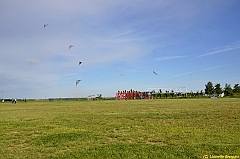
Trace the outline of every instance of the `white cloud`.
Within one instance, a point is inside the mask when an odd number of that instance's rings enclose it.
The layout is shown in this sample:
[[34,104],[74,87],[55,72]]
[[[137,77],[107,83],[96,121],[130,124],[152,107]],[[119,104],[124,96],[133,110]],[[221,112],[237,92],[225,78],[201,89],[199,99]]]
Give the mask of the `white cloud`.
[[25,62],[31,64],[36,64],[40,63],[40,61],[36,59],[32,58],[28,58],[30,59],[25,59]]
[[125,76],[125,73],[123,72],[120,73],[121,76]]
[[12,81],[13,79],[14,78],[5,77],[4,79],[8,81]]
[[228,64],[224,65],[216,66],[209,68],[205,69],[196,71],[186,72],[181,74],[175,75],[169,78],[173,78],[181,76],[188,75],[192,76],[193,73],[203,72],[217,69],[224,67],[227,67],[235,64]]
[[164,60],[177,59],[187,57],[185,56],[162,56],[164,57],[157,58],[155,59],[159,61]]
[[229,46],[225,48],[214,51],[207,53],[197,56],[197,58],[201,57],[208,56],[221,53],[224,52],[232,51],[233,50],[240,49],[240,46],[239,46],[233,45],[235,46]]

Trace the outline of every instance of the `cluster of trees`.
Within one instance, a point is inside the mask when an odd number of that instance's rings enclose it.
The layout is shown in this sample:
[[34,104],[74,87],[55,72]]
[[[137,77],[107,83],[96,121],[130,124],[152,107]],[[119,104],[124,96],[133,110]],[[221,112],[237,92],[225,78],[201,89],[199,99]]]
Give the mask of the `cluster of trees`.
[[172,91],[174,90],[168,91],[167,90],[164,92],[163,93],[161,89],[157,92],[153,91],[150,93],[152,93],[154,98],[165,98],[172,97],[170,98],[185,97],[190,97],[192,93],[192,95],[193,97],[193,94],[196,94],[192,92],[190,93],[176,92]]
[[162,92],[161,89],[157,92],[153,91],[150,93],[152,93],[154,98],[169,98],[167,97],[174,98],[180,98],[185,97],[183,98],[196,97],[200,97],[213,96],[218,97],[222,95],[227,96],[239,96],[240,98],[240,86],[239,84],[235,84],[233,88],[229,85],[231,84],[225,84],[225,86],[223,89],[220,84],[221,83],[218,83],[214,85],[213,84],[212,82],[208,82],[205,86],[205,91],[201,90],[199,93],[199,91],[195,92],[184,92],[186,93],[180,92],[174,92],[173,90],[171,91]]
[[230,86],[231,85],[226,83],[224,88],[221,87],[220,83],[215,84],[215,86],[213,86],[213,83],[209,81],[205,86],[205,94],[210,95],[216,94],[219,95],[223,93],[224,93],[224,96],[233,96],[235,94],[240,94],[240,86],[239,84],[235,84],[233,88]]

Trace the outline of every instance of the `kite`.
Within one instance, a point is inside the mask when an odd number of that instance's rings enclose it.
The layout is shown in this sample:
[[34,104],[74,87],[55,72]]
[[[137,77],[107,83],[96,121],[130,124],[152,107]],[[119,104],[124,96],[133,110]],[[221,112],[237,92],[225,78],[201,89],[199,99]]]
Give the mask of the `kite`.
[[79,65],[83,62],[79,61]]
[[125,76],[125,73],[123,72],[120,73],[121,76]]
[[48,24],[44,24],[44,29],[47,25],[48,27]]
[[74,45],[69,45],[69,49],[71,49],[73,46]]
[[82,80],[76,80],[76,85],[77,87],[78,83]]
[[152,72],[156,75],[159,75],[154,71]]

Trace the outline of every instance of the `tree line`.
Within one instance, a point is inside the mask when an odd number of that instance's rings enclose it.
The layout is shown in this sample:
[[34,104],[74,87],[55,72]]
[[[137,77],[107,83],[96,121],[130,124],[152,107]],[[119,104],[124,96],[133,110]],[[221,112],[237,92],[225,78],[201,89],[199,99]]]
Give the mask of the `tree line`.
[[218,83],[214,85],[213,84],[210,80],[205,86],[205,90],[203,92],[203,90],[195,92],[184,92],[186,93],[180,92],[169,91],[163,92],[162,92],[161,88],[158,92],[152,91],[154,99],[155,98],[181,98],[198,97],[220,97],[221,95],[227,97],[225,96],[232,97],[240,97],[240,86],[239,84],[235,84],[232,88],[231,85],[226,83],[225,85],[226,86],[222,88],[220,83]]
[[223,93],[224,93],[224,96],[236,96],[240,95],[240,86],[239,84],[235,84],[232,89],[231,85],[226,83],[224,88],[221,87],[220,83],[215,84],[214,86],[213,83],[209,81],[205,86],[205,94],[207,94],[209,96],[215,94],[219,95]]

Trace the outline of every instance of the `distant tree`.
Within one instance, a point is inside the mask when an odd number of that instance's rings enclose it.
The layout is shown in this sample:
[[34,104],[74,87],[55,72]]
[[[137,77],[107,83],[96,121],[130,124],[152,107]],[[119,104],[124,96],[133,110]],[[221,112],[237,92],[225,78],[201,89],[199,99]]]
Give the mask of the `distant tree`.
[[151,94],[153,98],[157,98],[157,94],[155,90],[153,90],[149,93]]
[[199,97],[200,94],[198,90],[196,93],[197,98],[198,97]]
[[232,96],[233,92],[232,88],[231,88],[230,84],[227,84],[226,82],[224,89],[224,95],[227,96]]
[[204,94],[202,89],[200,92],[200,96],[203,96]]
[[168,96],[168,91],[166,90],[165,95],[166,99]]
[[152,94],[155,94],[156,93],[155,90],[152,90]]
[[235,84],[233,88],[233,93],[240,93],[240,88],[239,84]]
[[177,94],[178,97],[181,97],[182,95],[181,91],[180,93],[179,91]]
[[97,98],[96,96],[97,99],[102,99],[102,94],[97,94]]
[[159,92],[159,96],[161,99],[162,94],[162,90],[160,88]]
[[212,95],[214,92],[214,88],[212,82],[209,81],[205,86],[205,94],[210,95]]
[[193,97],[194,95],[193,91],[190,92],[190,97]]
[[214,89],[215,93],[219,95],[223,93],[223,91],[219,82],[218,84],[216,84]]
[[174,91],[172,89],[170,94],[172,97],[173,99],[174,96]]

